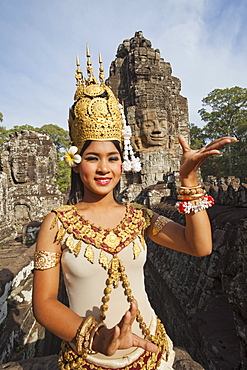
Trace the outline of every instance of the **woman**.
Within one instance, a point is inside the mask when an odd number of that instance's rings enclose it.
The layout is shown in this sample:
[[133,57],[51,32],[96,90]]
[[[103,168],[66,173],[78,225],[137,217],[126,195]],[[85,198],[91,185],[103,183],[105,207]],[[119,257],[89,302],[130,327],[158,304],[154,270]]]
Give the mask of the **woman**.
[[[129,132],[123,140],[123,115],[111,90],[104,84],[103,70],[100,64],[100,86],[96,81],[92,71],[90,60],[88,58],[88,78],[85,87],[79,64],[76,73],[77,89],[69,120],[71,138],[74,145],[67,154],[67,161],[73,168],[71,199],[72,205],[60,207],[46,216],[42,224],[38,239],[35,260],[33,303],[35,317],[46,328],[64,340],[58,366],[62,369],[172,369],[174,354],[171,342],[162,324],[153,312],[145,292],[143,271],[146,255],[144,236],[148,237],[158,244],[181,252],[200,257],[210,254],[212,249],[210,224],[205,209],[213,203],[206,197],[197,180],[196,171],[205,159],[214,154],[218,154],[221,147],[237,140],[228,137],[219,139],[199,150],[191,150],[183,137],[179,135],[179,141],[183,151],[180,173],[181,187],[179,191],[180,209],[186,211],[186,228],[137,204],[122,205],[116,201],[115,192],[120,180],[122,167],[139,166],[131,150]],[[60,263],[63,270],[64,278],[69,300],[69,308],[57,300],[59,283]],[[129,152],[124,151],[123,160],[120,147],[124,140]]]

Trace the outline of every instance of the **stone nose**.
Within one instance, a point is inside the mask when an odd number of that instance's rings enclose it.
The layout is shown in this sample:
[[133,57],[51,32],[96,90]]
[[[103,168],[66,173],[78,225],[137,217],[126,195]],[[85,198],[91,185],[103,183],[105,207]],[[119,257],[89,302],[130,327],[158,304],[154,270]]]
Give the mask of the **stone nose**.
[[154,123],[154,127],[152,133],[155,134],[161,134],[162,131],[161,128],[159,121],[155,121]]

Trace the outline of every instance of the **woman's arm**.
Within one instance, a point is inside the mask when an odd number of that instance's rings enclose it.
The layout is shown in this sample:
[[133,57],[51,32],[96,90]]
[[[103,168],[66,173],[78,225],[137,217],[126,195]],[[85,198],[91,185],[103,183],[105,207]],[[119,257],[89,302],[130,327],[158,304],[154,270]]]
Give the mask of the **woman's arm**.
[[[156,243],[184,253],[200,257],[210,254],[212,250],[212,243],[211,228],[207,213],[204,209],[196,213],[192,212],[186,215],[186,226],[184,227],[174,222],[168,222],[157,235],[153,235],[153,227],[158,215],[155,214],[149,227],[146,232],[146,235]],[[183,136],[179,135],[180,146],[181,144],[183,151],[180,170],[180,176],[181,186],[186,187],[193,187],[198,185],[198,181],[196,176],[196,172],[202,163],[211,155],[220,154],[219,149],[226,145],[238,141],[234,138],[230,137],[224,137],[216,140],[199,150],[191,150]]]
[[[62,339],[70,341],[75,337],[77,329],[81,323],[82,319],[81,317],[57,300],[60,272],[60,265],[44,270],[34,270],[33,295],[33,306],[34,314],[38,322],[50,331]],[[52,221],[54,220],[55,215],[52,213],[46,216],[41,226],[37,242],[36,251],[46,251],[50,252],[61,253],[61,247],[59,243],[55,242],[55,238],[57,231],[57,227],[51,228]]]
[[155,213],[152,219],[151,224],[147,230],[146,235],[157,244],[164,246],[168,248],[199,257],[205,256],[211,253],[212,249],[212,245],[211,230],[210,223],[207,214],[205,210],[199,212],[187,215],[186,216],[186,227],[183,226],[175,222],[168,222],[161,230],[157,235],[153,235],[153,232],[152,232],[154,224],[159,215]]

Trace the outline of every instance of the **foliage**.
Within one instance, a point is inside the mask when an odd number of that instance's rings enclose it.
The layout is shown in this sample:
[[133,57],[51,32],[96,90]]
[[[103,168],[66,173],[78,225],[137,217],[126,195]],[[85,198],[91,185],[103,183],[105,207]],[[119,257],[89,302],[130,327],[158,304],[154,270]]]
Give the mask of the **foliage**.
[[3,122],[3,115],[0,111],[0,122]]
[[[236,86],[235,87],[223,89],[216,89],[209,93],[208,96],[202,99],[203,108],[198,111],[203,121],[208,123],[204,126],[204,131],[209,139],[215,139],[222,136],[235,136],[239,140],[244,137],[247,129],[247,88],[243,88]],[[208,106],[210,107],[210,113],[204,108]]]
[[191,122],[189,126],[190,128],[190,147],[193,149],[198,149],[206,145],[206,138],[204,133],[202,129],[196,126],[196,125],[192,123]]
[[56,183],[61,191],[65,192],[69,191],[70,187],[71,175],[71,170],[65,162],[61,156],[58,160],[58,174],[57,178]]
[[70,139],[68,131],[56,125],[52,124],[45,124],[47,125],[43,125],[38,131],[40,132],[44,132],[49,134],[55,145],[57,150],[57,152],[65,151],[65,149],[69,147]]
[[209,157],[201,167],[203,177],[207,175],[214,175],[220,177],[232,175],[236,177],[240,177],[242,181],[246,181],[247,155],[247,89],[236,86],[235,87],[223,89],[215,89],[211,92],[202,101],[204,107],[198,111],[202,120],[207,123],[202,129],[192,124],[191,127],[191,138],[192,148],[200,147],[212,140],[225,136],[233,136],[237,138],[238,142],[222,148],[222,155]]
[[8,130],[9,135],[11,133],[18,132],[22,132],[20,131],[25,130],[38,131],[39,129],[32,126],[28,124],[23,125],[17,126],[19,125],[12,126],[14,127]]
[[6,127],[2,126],[0,126],[0,149],[1,149],[3,142],[8,138],[9,134],[8,135],[8,130],[6,130]]

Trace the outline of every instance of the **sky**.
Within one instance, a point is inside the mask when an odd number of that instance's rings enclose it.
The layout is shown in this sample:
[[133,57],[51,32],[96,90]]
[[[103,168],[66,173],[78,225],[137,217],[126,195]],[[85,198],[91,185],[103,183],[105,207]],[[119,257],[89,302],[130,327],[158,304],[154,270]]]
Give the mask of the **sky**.
[[81,66],[85,74],[86,68],[85,44],[89,44],[94,70],[98,70],[98,51],[102,54],[105,76],[108,77],[110,63],[114,60],[118,46],[123,40],[132,38],[136,31],[142,31],[145,38],[150,40],[154,49],[159,49],[163,59],[171,63],[173,76],[179,77],[182,84],[181,94],[188,98],[189,110],[189,121],[200,127],[204,126],[197,111],[202,107],[202,98],[215,88],[223,88],[236,86],[247,87],[247,0],[239,0],[103,0],[0,0],[0,112],[2,112],[4,121],[0,124],[8,129],[14,126],[27,124],[37,127],[52,123],[67,129],[68,109],[72,105],[75,88],[74,72],[76,67],[75,63],[76,53],[80,58]]

